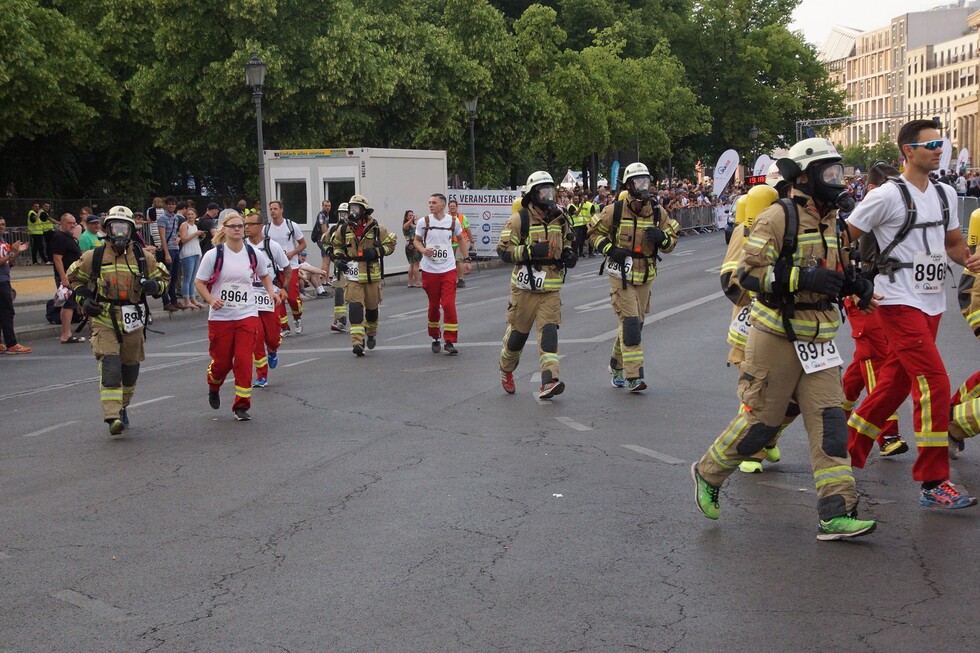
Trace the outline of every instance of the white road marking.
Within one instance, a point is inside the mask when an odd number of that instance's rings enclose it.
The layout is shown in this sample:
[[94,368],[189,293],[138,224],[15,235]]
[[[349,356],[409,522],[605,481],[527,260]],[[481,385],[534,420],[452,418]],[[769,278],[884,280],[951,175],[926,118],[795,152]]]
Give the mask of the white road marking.
[[541,373],[539,372],[535,372],[529,378],[530,382],[535,383],[540,383],[541,379]]
[[605,309],[609,308],[610,304],[610,297],[604,297],[594,301],[579,305],[574,307],[574,310],[582,312],[586,312]]
[[592,428],[584,425],[568,417],[563,416],[554,417],[556,420],[566,425],[575,430],[580,431],[591,431]]
[[668,464],[674,465],[685,464],[685,461],[638,445],[620,445],[623,447],[638,453],[649,456]]
[[159,397],[132,404],[130,404],[129,408],[135,408],[165,400],[174,398],[174,396],[163,396]]
[[[723,291],[719,291],[654,314],[644,319],[644,324],[650,324],[667,318],[725,296]],[[619,331],[618,327],[605,333],[590,339],[586,339],[585,342],[597,343],[612,339],[618,335]]]
[[287,368],[319,360],[319,358],[309,358],[311,359],[306,359],[279,366],[277,367],[283,368]]
[[134,616],[121,609],[71,589],[66,589],[54,593],[52,596],[68,603],[89,611],[99,616],[118,622],[124,621],[130,619]]
[[58,424],[48,427],[23,435],[22,437],[33,437],[41,435],[73,424],[79,423],[79,419],[70,421]]
[[10,557],[8,554],[2,551],[0,551],[0,560],[5,559],[9,559]]
[[710,268],[705,270],[706,273],[720,274],[722,266],[716,266],[718,267]]
[[426,334],[428,330],[420,330],[422,331],[417,331],[404,334],[387,338],[385,338],[385,341],[388,342],[404,338],[415,336],[422,334]]
[[204,339],[199,339],[187,341],[184,341],[177,343],[163,346],[162,348],[174,348],[186,345],[208,342],[210,338],[202,338]]

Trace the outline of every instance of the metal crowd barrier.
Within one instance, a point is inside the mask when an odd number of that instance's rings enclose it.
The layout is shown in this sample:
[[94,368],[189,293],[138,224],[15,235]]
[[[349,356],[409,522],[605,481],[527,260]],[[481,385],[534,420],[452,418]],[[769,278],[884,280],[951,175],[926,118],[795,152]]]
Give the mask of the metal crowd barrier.
[[710,206],[696,206],[698,207],[679,208],[671,211],[671,217],[680,224],[680,230],[682,234],[697,233],[706,233],[717,230],[714,215],[714,207]]
[[958,197],[958,202],[959,216],[961,228],[966,235],[969,227],[970,217],[974,210],[980,209],[980,198],[974,197]]
[[[4,236],[4,240],[8,243],[19,241],[23,243],[30,243],[30,239],[26,227],[14,226],[15,227],[7,226]],[[30,264],[30,247],[19,254],[16,260],[16,265],[25,265]]]

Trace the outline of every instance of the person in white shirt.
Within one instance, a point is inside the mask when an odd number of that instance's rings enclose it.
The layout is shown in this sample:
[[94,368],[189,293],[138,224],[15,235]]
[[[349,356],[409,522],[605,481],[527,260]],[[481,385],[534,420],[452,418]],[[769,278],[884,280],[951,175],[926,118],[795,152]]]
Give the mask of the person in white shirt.
[[950,413],[950,381],[935,342],[939,323],[946,306],[944,283],[948,258],[974,272],[980,271],[980,255],[970,253],[960,230],[955,192],[950,186],[930,182],[929,173],[941,167],[942,139],[937,122],[930,120],[914,120],[905,124],[898,134],[898,145],[907,163],[901,179],[918,214],[907,236],[886,253],[909,214],[898,182],[887,183],[869,193],[846,221],[852,241],[870,232],[893,265],[880,267],[874,283],[880,322],[890,344],[888,355],[880,370],[878,384],[848,419],[851,466],[862,468],[879,432],[911,391],[913,398],[913,427],[919,454],[912,470],[914,479],[922,483],[921,506],[945,509],[965,508],[976,504],[976,499],[963,493],[949,481],[948,432]]
[[[444,337],[444,349],[447,354],[455,356],[458,352],[454,344],[458,341],[458,321],[456,307],[456,262],[453,249],[453,236],[458,239],[462,259],[468,258],[468,240],[459,237],[462,232],[461,222],[446,213],[446,197],[439,192],[430,196],[429,201],[430,214],[417,222],[414,241],[416,249],[423,254],[421,262],[422,287],[428,298],[428,334],[433,340],[431,347],[433,353],[440,353],[440,335]],[[464,262],[464,273],[469,274],[471,266],[469,262]]]
[[[268,371],[278,365],[278,350],[282,341],[279,316],[275,300],[256,288],[256,304],[260,323],[259,336],[255,341],[253,357],[256,378],[251,387],[265,388],[268,384]],[[287,293],[283,288],[288,287],[290,279],[294,271],[290,268],[288,259],[282,247],[270,238],[263,237],[263,218],[256,212],[250,212],[244,219],[247,242],[264,255],[268,261],[267,270],[280,301],[279,307],[287,300]]]
[[[302,333],[302,322],[303,306],[299,291],[299,275],[295,273],[299,265],[298,254],[306,248],[306,242],[301,229],[296,223],[285,218],[283,214],[283,203],[278,200],[272,200],[269,204],[270,223],[266,224],[263,230],[263,235],[275,241],[283,248],[290,263],[290,267],[293,271],[287,287],[288,302],[291,309],[297,335]],[[280,319],[283,336],[288,336],[290,331],[289,323],[285,313],[285,304],[280,310]]]
[[244,218],[236,212],[226,215],[219,232],[214,239],[215,247],[204,255],[197,273],[195,285],[199,294],[210,307],[208,320],[209,350],[211,358],[207,373],[209,405],[214,409],[220,408],[219,391],[228,373],[233,370],[235,383],[234,417],[239,421],[248,421],[252,386],[252,356],[261,326],[256,303],[256,288],[261,286],[277,306],[281,301],[273,286],[269,270],[270,263],[263,253],[244,242]]

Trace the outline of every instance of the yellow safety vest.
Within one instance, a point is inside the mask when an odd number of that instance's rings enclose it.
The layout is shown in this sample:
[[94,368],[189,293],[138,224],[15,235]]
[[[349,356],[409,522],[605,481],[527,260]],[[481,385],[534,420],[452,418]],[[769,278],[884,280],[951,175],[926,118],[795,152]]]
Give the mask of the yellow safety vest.
[[41,235],[44,231],[43,225],[40,220],[37,212],[32,209],[28,212],[27,221],[27,229],[29,235]]

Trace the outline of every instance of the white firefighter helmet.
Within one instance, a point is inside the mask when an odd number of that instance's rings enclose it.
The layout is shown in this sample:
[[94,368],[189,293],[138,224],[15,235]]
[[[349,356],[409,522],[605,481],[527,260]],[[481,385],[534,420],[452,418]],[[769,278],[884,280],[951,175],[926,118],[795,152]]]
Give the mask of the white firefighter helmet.
[[798,165],[801,172],[805,172],[812,163],[828,161],[834,162],[841,161],[842,157],[829,139],[821,138],[809,138],[796,143],[789,149],[788,158],[792,160]]
[[640,162],[635,162],[626,167],[623,174],[623,185],[626,185],[632,178],[642,176],[652,177],[646,165]]
[[129,223],[135,232],[136,225],[132,210],[125,206],[117,205],[109,209],[107,216],[104,220],[104,225],[108,225],[111,221],[123,221]]
[[528,178],[525,187],[525,194],[521,200],[521,204],[526,207],[531,200],[537,187],[544,185],[550,185],[554,187],[555,183],[551,175],[545,171],[535,171]]
[[774,161],[768,169],[765,184],[773,188],[776,188],[778,184],[784,181],[783,177],[779,172],[778,167]]

